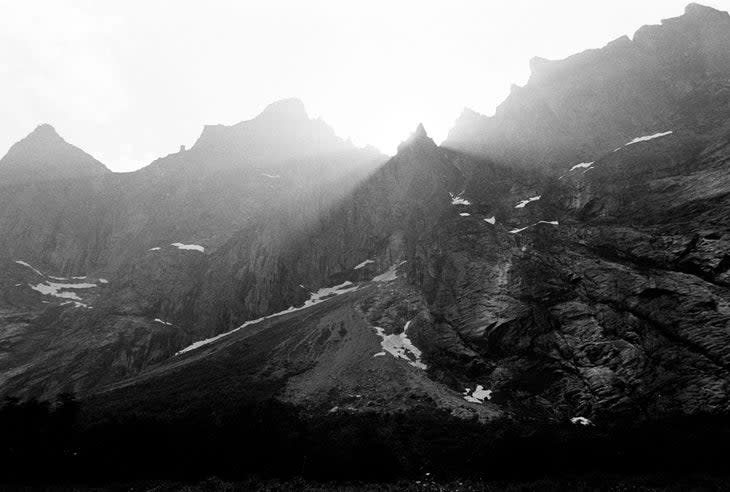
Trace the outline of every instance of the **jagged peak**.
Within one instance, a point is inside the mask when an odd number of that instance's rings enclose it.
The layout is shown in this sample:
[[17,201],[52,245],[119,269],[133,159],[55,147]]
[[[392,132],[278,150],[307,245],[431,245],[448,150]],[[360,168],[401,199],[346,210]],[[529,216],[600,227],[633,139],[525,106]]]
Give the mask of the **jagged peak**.
[[428,135],[423,124],[419,123],[414,132],[404,141],[397,147],[399,152],[409,147],[420,145],[426,143],[435,146],[435,144],[431,138]]

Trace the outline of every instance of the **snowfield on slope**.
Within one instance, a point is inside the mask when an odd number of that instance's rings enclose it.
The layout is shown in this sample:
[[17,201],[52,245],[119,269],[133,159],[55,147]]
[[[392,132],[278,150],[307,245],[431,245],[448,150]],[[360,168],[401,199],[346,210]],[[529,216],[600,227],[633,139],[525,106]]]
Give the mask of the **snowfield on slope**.
[[373,278],[372,281],[377,282],[388,282],[396,280],[398,277],[397,272],[397,268],[407,262],[405,261],[400,262],[400,263],[392,265],[388,270],[381,274]]
[[358,286],[348,281],[335,286],[322,288],[311,294],[310,298],[300,307],[296,307],[292,306],[285,310],[256,319],[247,321],[240,326],[234,329],[206,339],[195,342],[175,353],[175,356],[194,350],[198,348],[212,343],[220,339],[230,335],[244,328],[272,318],[302,310],[325,301],[336,296],[357,290]]
[[386,335],[383,328],[379,327],[373,327],[377,335],[381,337],[381,346],[384,350],[373,355],[373,357],[383,356],[386,352],[391,354],[393,357],[405,360],[412,366],[425,370],[427,367],[421,360],[422,353],[412,342],[407,335],[407,331],[412,321],[408,321],[405,325],[402,334],[396,334]]
[[477,385],[475,390],[472,392],[470,388],[465,388],[463,399],[469,402],[481,404],[486,400],[491,400],[492,390],[485,390],[482,385]]
[[76,301],[81,301],[81,298],[74,292],[67,291],[70,289],[88,289],[97,287],[97,285],[92,283],[79,283],[75,284],[69,283],[60,283],[47,281],[47,282],[36,284],[37,285],[28,284],[30,288],[44,295],[50,295],[57,298],[68,299]]
[[471,205],[471,202],[466,199],[459,197],[461,196],[455,195],[450,193],[451,200],[451,204],[454,205],[464,205],[466,206]]

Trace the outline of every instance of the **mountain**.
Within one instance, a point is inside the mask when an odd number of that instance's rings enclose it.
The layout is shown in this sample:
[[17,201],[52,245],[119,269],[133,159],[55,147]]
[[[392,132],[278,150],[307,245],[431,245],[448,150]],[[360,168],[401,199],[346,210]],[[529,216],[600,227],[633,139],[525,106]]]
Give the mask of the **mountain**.
[[599,49],[589,50],[558,61],[535,58],[530,61],[531,75],[525,87],[514,86],[508,98],[498,107],[494,116],[487,117],[465,109],[443,146],[517,165],[562,171],[577,163],[591,160],[592,156],[615,149],[638,135],[648,135],[668,131],[689,131],[701,135],[723,122],[730,107],[730,18],[729,13],[690,3],[681,17],[664,20],[661,25],[643,26],[629,39],[626,35]]
[[[4,314],[20,323],[3,338],[3,392],[51,396],[64,388],[82,393],[94,386],[136,373],[148,364],[165,358],[194,333],[204,336],[217,328],[227,313],[210,313],[209,303],[217,303],[217,297],[210,297],[237,276],[226,256],[227,242],[246,231],[286,220],[289,227],[299,227],[345,193],[383,160],[373,148],[359,149],[336,137],[322,121],[308,119],[299,102],[288,101],[270,106],[261,116],[232,127],[219,127],[219,132],[231,145],[224,154],[215,147],[198,146],[163,158],[136,172],[27,183],[12,182],[0,187],[0,241],[6,288],[25,293]],[[278,156],[258,161],[247,156],[249,147]],[[290,128],[278,138],[261,129],[260,125]],[[210,285],[205,289],[199,280],[207,278]],[[263,236],[257,244],[266,247]],[[292,142],[303,145],[299,152]],[[35,140],[33,134],[23,142]]]
[[[730,402],[730,173],[730,122],[727,118],[728,14],[691,4],[683,16],[640,29],[636,35],[558,62],[535,61],[528,86],[514,91],[492,119],[465,112],[444,145],[437,145],[420,124],[390,159],[347,144],[322,122],[309,118],[298,100],[276,102],[254,119],[229,127],[207,127],[193,148],[162,158],[134,174],[110,174],[44,183],[0,186],[0,199],[18,214],[33,206],[23,222],[6,213],[0,225],[5,255],[0,263],[0,393],[47,399],[69,390],[82,399],[73,442],[87,469],[114,471],[136,478],[140,472],[261,473],[328,478],[421,478],[431,470],[459,476],[645,469],[706,471],[722,468]],[[74,455],[62,450],[59,459],[65,465]]]

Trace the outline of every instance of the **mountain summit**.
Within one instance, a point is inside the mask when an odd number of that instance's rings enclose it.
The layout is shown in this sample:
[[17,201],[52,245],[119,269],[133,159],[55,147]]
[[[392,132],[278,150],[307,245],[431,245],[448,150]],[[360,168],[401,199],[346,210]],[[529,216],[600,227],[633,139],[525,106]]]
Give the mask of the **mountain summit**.
[[[230,126],[222,125],[206,125],[201,135],[191,150],[191,157],[203,165],[208,165],[214,160],[217,167],[245,167],[255,163],[257,167],[268,167],[309,156],[335,153],[355,149],[352,144],[338,137],[330,126],[320,119],[310,119],[303,104],[300,100],[292,98],[278,101],[269,105],[258,115],[252,119]],[[211,158],[210,152],[215,153],[215,159]]]
[[65,141],[50,124],[41,124],[27,136],[12,146],[4,157],[0,161],[0,185],[15,182],[23,182],[59,179],[101,175],[110,172],[104,165],[85,152]]

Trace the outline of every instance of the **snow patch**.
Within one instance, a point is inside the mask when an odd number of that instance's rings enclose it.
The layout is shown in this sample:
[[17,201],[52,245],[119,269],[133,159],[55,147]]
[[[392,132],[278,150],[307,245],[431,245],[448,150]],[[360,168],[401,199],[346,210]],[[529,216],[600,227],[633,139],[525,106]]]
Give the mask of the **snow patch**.
[[586,168],[590,168],[594,163],[594,161],[590,161],[592,162],[580,163],[573,166],[572,166],[569,172],[571,172],[577,169]]
[[385,272],[373,278],[372,281],[379,282],[389,282],[397,279],[397,268],[407,261],[403,261],[393,265]]
[[590,420],[586,418],[581,416],[577,416],[570,419],[571,423],[573,424],[577,424],[585,426],[593,425],[593,424]]
[[645,136],[635,138],[629,142],[624,145],[627,146],[637,143],[651,140],[672,134],[674,131],[666,131],[668,132],[663,132]]
[[384,350],[374,355],[375,357],[386,352],[390,353],[393,357],[406,360],[409,364],[417,368],[425,370],[427,366],[421,362],[422,351],[415,347],[407,335],[407,331],[412,321],[408,321],[405,325],[402,334],[396,334],[386,335],[383,328],[378,327],[374,327],[377,335],[381,337],[381,346]]
[[355,270],[361,269],[369,264],[375,263],[374,260],[369,259],[360,263],[354,267],[352,268]]
[[472,205],[470,201],[457,195],[450,193],[451,200],[451,204],[454,205],[467,205],[465,206]]
[[156,318],[152,321],[168,326],[173,326],[173,324],[168,322],[165,322],[164,320],[157,318]]
[[493,216],[489,218],[485,218],[484,221],[490,224],[494,225],[496,222],[496,218],[497,217]]
[[26,262],[21,260],[16,260],[15,263],[26,267],[30,269],[40,276],[44,276],[44,274]]
[[36,285],[28,284],[30,288],[39,292],[44,295],[50,295],[58,298],[69,299],[77,301],[81,301],[81,298],[74,292],[69,292],[68,289],[85,289],[98,287],[96,284],[88,283],[78,283],[76,284],[66,283],[46,282],[44,283],[40,283]]
[[181,243],[177,242],[179,243],[172,243],[171,245],[176,247],[181,250],[192,250],[202,252],[200,253],[204,252],[204,247],[199,245],[193,244],[185,244]]
[[100,278],[98,279],[99,283],[104,284],[108,284],[109,282],[108,280],[103,278]]
[[158,251],[162,249],[159,247],[152,247],[154,248],[150,248],[149,251]]
[[234,329],[204,340],[197,341],[177,352],[176,356],[196,349],[214,342],[222,338],[232,334],[244,328],[258,323],[262,321],[305,309],[325,301],[333,297],[357,290],[358,286],[348,281],[335,286],[322,288],[311,294],[310,298],[300,307],[296,307],[292,306],[285,310],[252,320],[247,321],[240,326]]
[[465,388],[464,395],[464,400],[474,403],[482,404],[486,398],[487,401],[491,399],[492,390],[485,390],[482,385],[477,385],[476,389],[472,393],[470,388]]
[[514,234],[519,233],[529,228],[539,224],[544,224],[558,226],[560,222],[556,221],[548,221],[542,220],[535,223],[522,228],[518,228],[510,230],[509,233],[510,233]]
[[265,173],[261,173],[261,176],[263,176],[267,178],[274,179],[278,179],[282,176],[278,175],[274,175]]
[[527,204],[541,199],[541,195],[536,195],[538,196],[531,197],[521,201],[513,208],[524,208]]
[[472,214],[468,213],[460,213],[459,215],[463,217],[469,216]]

